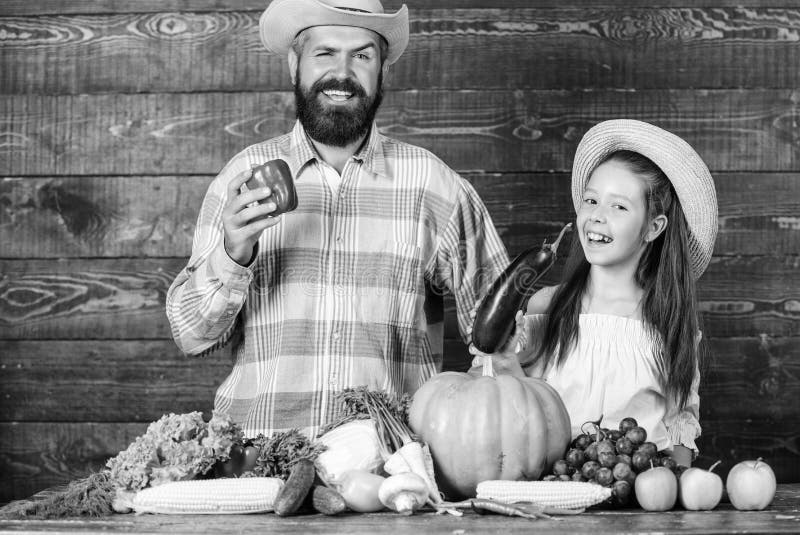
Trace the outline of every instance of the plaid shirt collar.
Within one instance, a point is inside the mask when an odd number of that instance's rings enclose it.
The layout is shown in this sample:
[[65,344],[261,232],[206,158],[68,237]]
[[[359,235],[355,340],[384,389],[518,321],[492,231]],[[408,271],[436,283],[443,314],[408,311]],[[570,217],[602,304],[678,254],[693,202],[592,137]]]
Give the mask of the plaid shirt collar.
[[[383,142],[384,138],[378,131],[377,125],[373,122],[366,141],[352,158],[362,164],[375,175],[386,178],[391,179],[387,174]],[[299,171],[313,160],[320,159],[302,125],[298,119],[293,129],[290,140],[290,146],[288,151],[287,160],[293,176],[299,177]]]

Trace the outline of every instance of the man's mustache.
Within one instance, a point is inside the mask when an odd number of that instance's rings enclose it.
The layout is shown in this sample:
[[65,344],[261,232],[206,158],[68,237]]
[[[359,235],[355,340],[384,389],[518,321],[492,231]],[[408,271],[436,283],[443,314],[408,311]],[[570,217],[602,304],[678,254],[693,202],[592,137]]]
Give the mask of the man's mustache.
[[327,90],[335,90],[349,93],[354,96],[361,98],[366,98],[367,94],[363,87],[356,81],[350,78],[340,79],[334,79],[330,78],[325,80],[319,80],[313,83],[310,88],[310,92],[315,95]]

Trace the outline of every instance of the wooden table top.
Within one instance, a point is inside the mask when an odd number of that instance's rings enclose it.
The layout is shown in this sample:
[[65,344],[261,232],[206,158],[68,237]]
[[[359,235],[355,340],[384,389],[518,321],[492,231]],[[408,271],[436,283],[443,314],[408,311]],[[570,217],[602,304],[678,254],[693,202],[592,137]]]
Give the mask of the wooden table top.
[[558,520],[531,520],[493,515],[483,515],[467,512],[461,517],[424,512],[405,517],[394,513],[348,514],[333,517],[310,515],[279,517],[273,514],[241,515],[119,515],[98,519],[84,519],[0,521],[0,533],[54,534],[93,533],[97,532],[135,534],[157,533],[174,534],[190,533],[195,534],[281,533],[290,534],[363,534],[386,533],[401,535],[439,534],[444,535],[466,535],[482,533],[530,533],[532,529],[539,533],[725,533],[800,533],[800,484],[784,484],[779,486],[771,507],[763,511],[737,511],[728,503],[722,503],[714,511],[690,512],[679,509],[662,513],[645,512],[639,509],[615,511],[591,511],[576,516],[562,517]]

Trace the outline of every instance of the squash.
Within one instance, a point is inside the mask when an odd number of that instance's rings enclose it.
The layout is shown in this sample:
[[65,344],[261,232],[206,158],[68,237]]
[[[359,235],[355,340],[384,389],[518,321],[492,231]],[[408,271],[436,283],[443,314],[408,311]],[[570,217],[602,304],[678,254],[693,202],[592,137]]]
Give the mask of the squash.
[[449,501],[475,497],[477,484],[486,480],[535,480],[551,469],[554,462],[563,457],[571,438],[570,418],[558,393],[547,383],[538,379],[505,375],[494,376],[488,357],[484,365],[484,375],[477,376],[456,372],[444,372],[434,376],[414,394],[409,413],[409,426],[430,447],[437,483]]

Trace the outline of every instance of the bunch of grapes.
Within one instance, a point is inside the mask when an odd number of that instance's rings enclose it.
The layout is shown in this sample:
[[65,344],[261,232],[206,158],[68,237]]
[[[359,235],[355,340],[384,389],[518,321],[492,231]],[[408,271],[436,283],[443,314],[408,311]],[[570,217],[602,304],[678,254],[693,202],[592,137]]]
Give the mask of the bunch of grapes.
[[[627,417],[620,422],[618,430],[600,427],[600,421],[585,423],[582,427],[583,432],[573,440],[563,459],[557,460],[554,464],[552,473],[543,477],[544,480],[586,481],[612,488],[612,496],[607,505],[625,506],[633,502],[634,481],[638,474],[652,467],[661,466],[667,467],[678,475],[682,469],[666,452],[659,452],[655,443],[647,441],[647,433],[634,418]],[[593,430],[587,432],[587,426],[593,426]]]

